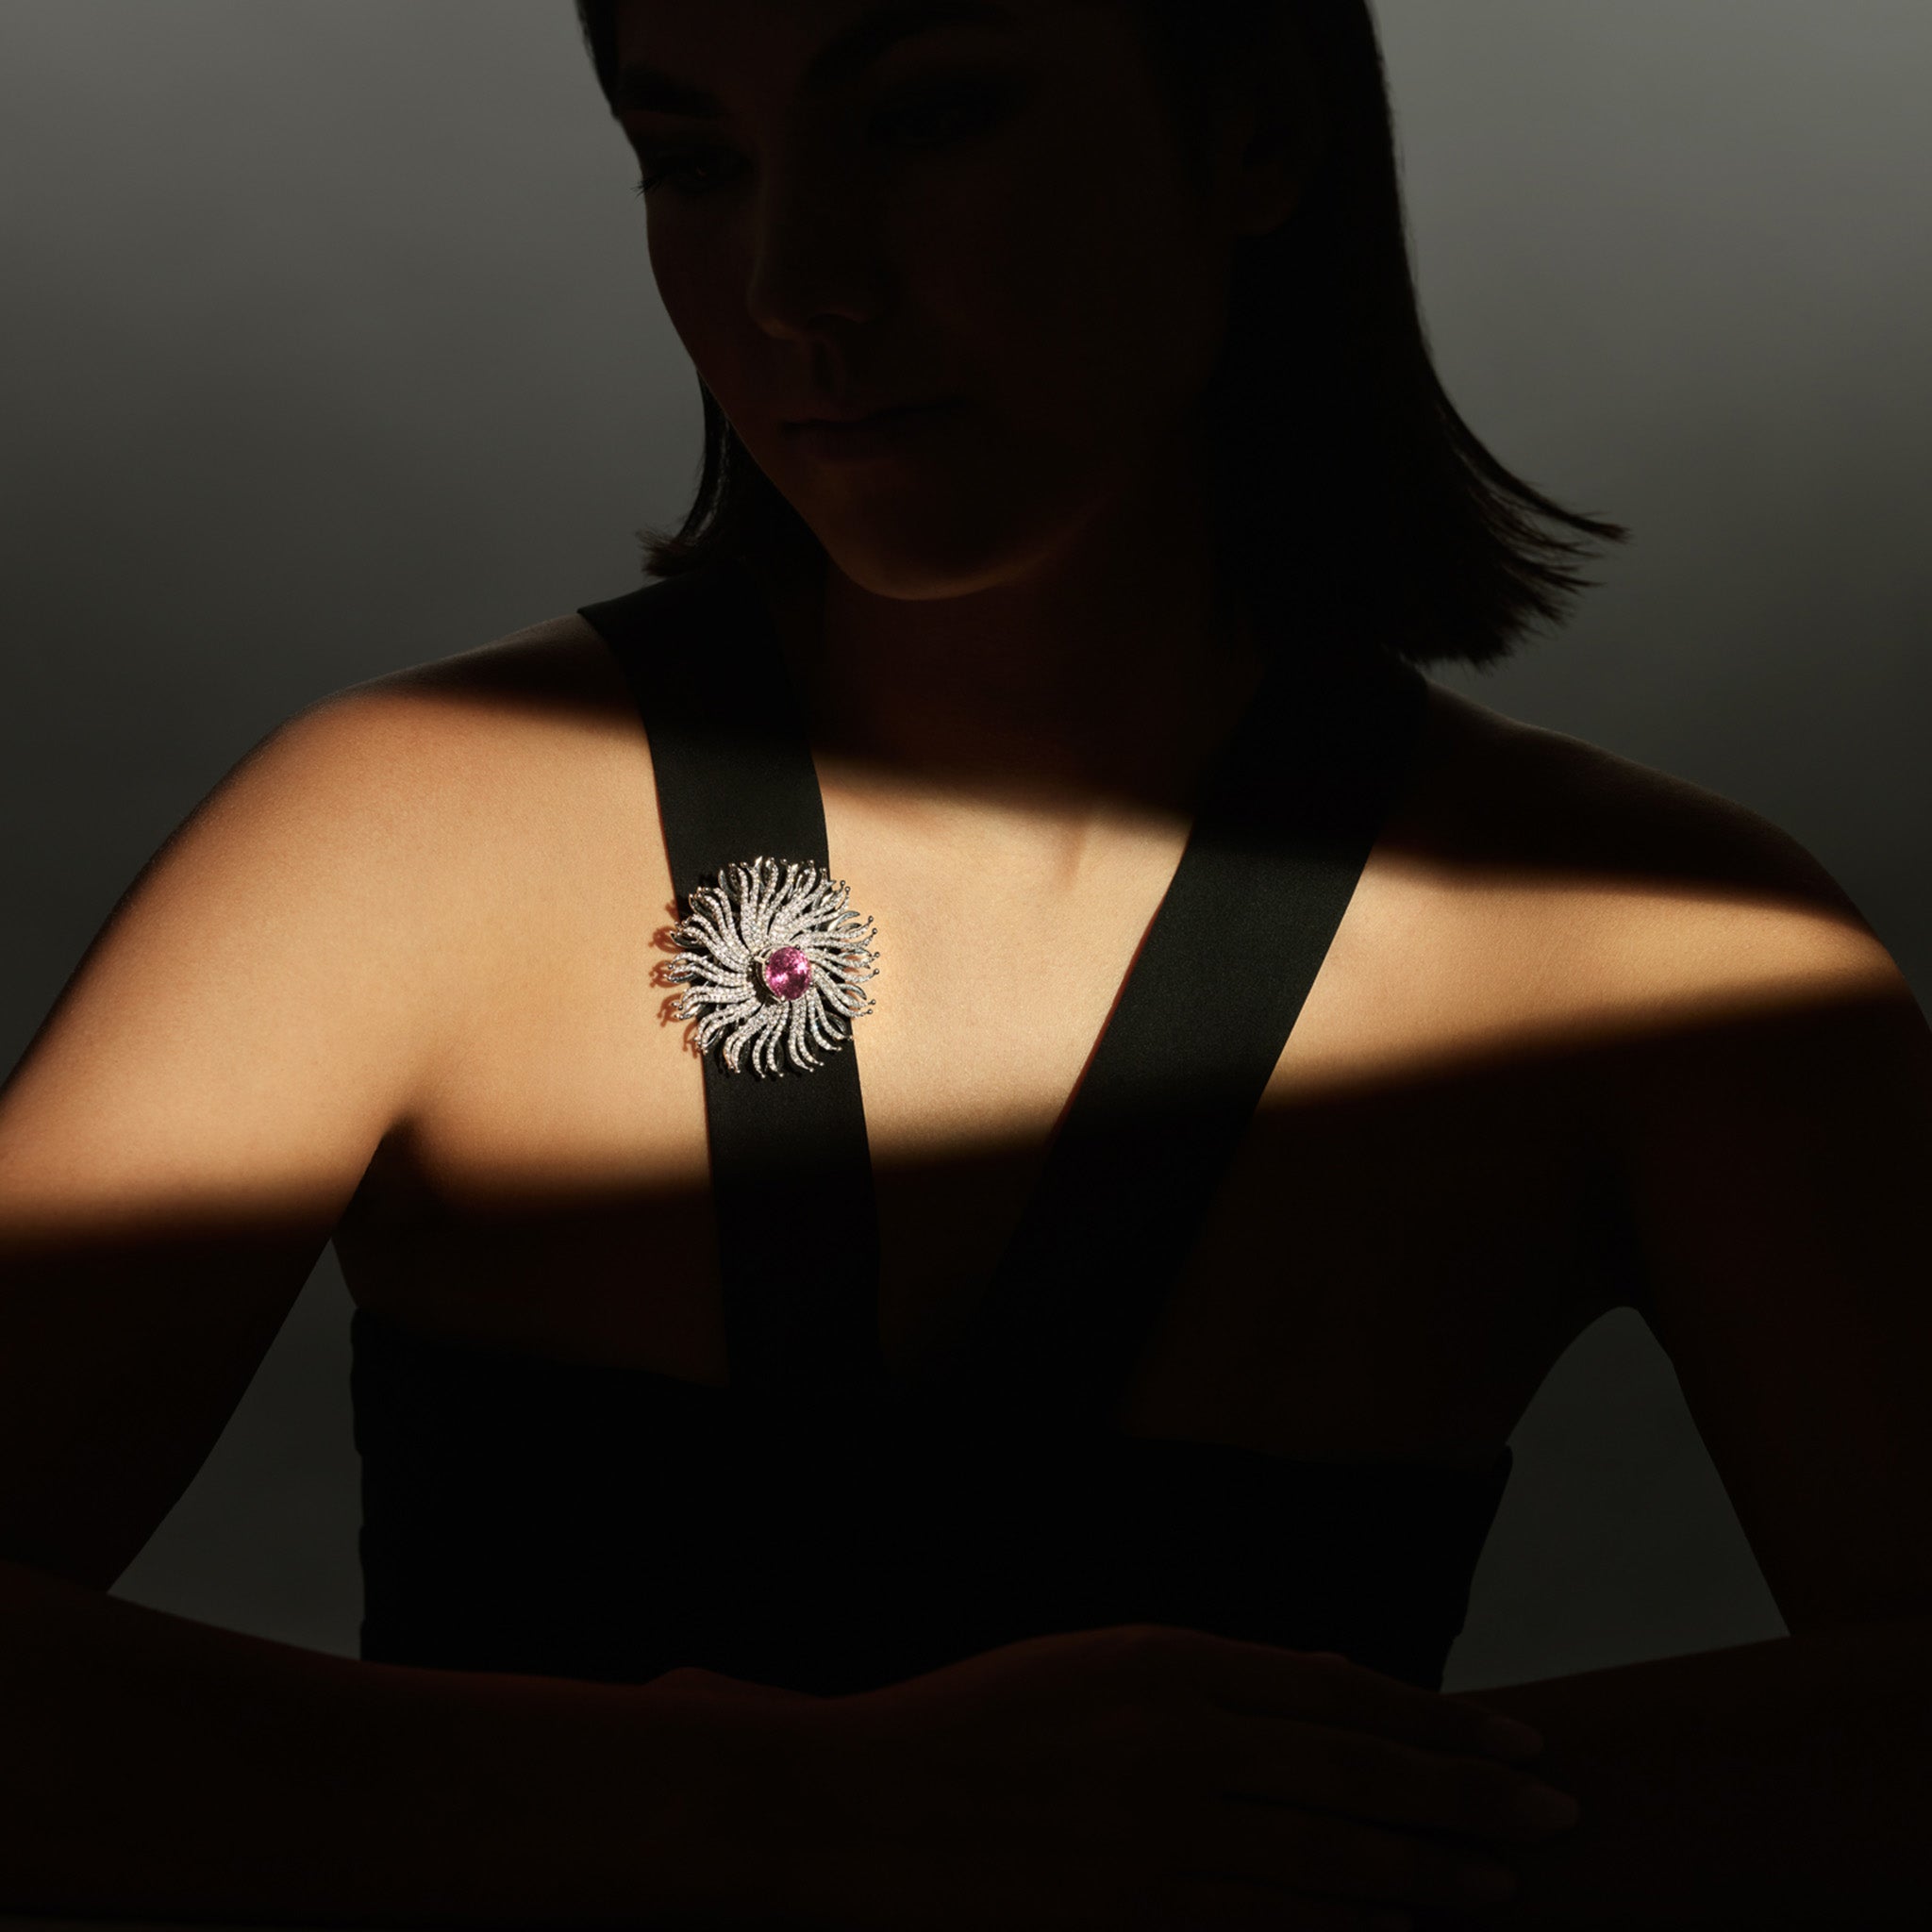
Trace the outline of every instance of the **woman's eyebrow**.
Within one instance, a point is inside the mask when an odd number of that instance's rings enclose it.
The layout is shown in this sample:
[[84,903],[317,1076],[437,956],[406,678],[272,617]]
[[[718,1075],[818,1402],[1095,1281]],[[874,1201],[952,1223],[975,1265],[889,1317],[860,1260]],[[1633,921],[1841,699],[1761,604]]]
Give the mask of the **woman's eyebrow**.
[[[1020,24],[1010,9],[991,0],[889,0],[873,8],[840,31],[813,55],[801,84],[801,92],[811,95],[826,93],[856,77],[897,43],[916,34],[967,25],[1013,30]],[[612,112],[651,111],[697,119],[723,119],[725,109],[716,96],[647,64],[627,63],[612,81]]]

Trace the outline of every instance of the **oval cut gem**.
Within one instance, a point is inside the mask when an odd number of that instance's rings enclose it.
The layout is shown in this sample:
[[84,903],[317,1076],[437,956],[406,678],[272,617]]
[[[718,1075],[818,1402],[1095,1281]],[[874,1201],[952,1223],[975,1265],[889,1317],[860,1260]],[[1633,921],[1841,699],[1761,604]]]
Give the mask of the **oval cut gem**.
[[791,1001],[803,996],[810,984],[811,963],[801,950],[792,945],[780,945],[764,959],[761,970],[764,982],[773,994],[781,999]]

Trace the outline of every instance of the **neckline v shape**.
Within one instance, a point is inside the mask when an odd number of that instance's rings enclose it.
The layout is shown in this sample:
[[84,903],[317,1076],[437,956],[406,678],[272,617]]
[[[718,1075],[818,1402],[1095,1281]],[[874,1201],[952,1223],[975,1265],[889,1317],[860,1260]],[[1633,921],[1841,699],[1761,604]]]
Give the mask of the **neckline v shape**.
[[[1183,853],[1058,1126],[1016,1226],[958,1352],[937,1374],[908,1383],[887,1377],[878,1331],[878,1228],[856,1039],[811,1072],[763,1079],[704,1056],[705,1094],[731,1383],[782,1407],[821,1411],[894,1402],[961,1408],[1027,1432],[1103,1428],[1251,1118],[1342,918],[1418,738],[1427,691],[1419,672],[1389,655],[1329,653],[1315,662],[1276,661],[1214,757]],[[724,865],[762,854],[830,867],[822,795],[800,708],[762,592],[746,570],[715,566],[579,609],[619,658],[646,731],[679,913]]]

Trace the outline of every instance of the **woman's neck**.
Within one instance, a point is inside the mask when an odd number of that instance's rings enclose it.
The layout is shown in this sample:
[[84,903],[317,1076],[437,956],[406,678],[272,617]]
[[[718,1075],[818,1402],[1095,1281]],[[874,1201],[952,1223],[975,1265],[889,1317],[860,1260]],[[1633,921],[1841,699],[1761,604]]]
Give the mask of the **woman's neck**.
[[1244,610],[1218,587],[1208,546],[1117,544],[966,595],[923,599],[886,597],[864,589],[835,565],[772,596],[774,613],[818,751],[925,792],[958,793],[960,801],[1076,820],[1129,808],[1190,811],[1200,773],[1257,688],[1266,661]]

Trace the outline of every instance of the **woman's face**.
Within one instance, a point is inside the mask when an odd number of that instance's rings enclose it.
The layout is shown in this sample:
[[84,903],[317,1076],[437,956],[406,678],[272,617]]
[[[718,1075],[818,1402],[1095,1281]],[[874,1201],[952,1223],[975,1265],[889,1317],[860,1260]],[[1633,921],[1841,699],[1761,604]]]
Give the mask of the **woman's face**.
[[[854,582],[891,597],[952,596],[1015,579],[1118,502],[1171,472],[1224,332],[1234,240],[1287,214],[1292,197],[1277,172],[1235,160],[1190,190],[1145,43],[1118,0],[1039,0],[880,7],[869,0],[624,0],[619,8],[620,113],[645,176],[649,254],[666,308],[698,371],[754,458]],[[946,399],[869,447],[798,432],[799,420]]]

